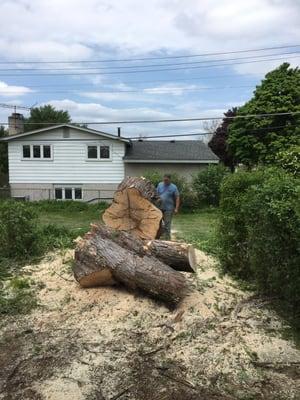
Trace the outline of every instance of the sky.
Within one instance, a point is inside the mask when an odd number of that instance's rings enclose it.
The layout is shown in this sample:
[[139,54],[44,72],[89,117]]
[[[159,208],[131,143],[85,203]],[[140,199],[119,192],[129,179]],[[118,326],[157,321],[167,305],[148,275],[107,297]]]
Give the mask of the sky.
[[[0,103],[23,106],[38,106],[49,103],[59,109],[68,110],[74,122],[89,122],[182,118],[195,118],[221,116],[226,110],[234,106],[239,106],[251,98],[254,90],[266,73],[287,60],[293,67],[300,64],[300,0],[117,0],[0,0]],[[124,136],[132,137],[203,132],[208,127],[199,122],[120,125]],[[208,53],[221,53],[285,46],[286,48],[251,52],[202,56]],[[91,127],[116,134],[118,125],[90,125]],[[0,122],[5,122],[12,110],[0,107]],[[19,110],[26,115],[27,111]]]

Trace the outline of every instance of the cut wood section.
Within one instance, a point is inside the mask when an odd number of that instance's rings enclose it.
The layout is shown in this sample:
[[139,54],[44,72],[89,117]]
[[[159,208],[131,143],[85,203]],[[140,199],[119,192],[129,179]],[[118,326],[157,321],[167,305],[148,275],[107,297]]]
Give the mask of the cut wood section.
[[156,190],[154,186],[150,181],[145,178],[141,177],[127,177],[119,184],[117,189],[118,191],[122,191],[125,189],[130,189],[134,188],[138,190],[141,196],[150,201],[152,201],[158,197],[157,194]]
[[197,264],[195,250],[191,244],[169,241],[151,240],[146,242],[146,246],[152,256],[156,257],[168,265],[177,270],[189,272],[195,272]]
[[191,272],[195,272],[197,263],[196,258],[195,250],[192,245],[184,243],[178,242],[154,240],[142,240],[125,231],[117,231],[109,227],[99,224],[91,224],[91,235],[98,235],[112,240],[120,246],[136,253],[141,256],[149,255],[157,258],[174,269],[181,271]]
[[142,196],[139,190],[135,188],[127,188],[116,191],[113,202],[103,215],[103,220],[107,226],[119,230],[127,231],[138,237],[145,239],[153,239],[157,236],[162,218],[162,212],[148,200]]
[[[186,286],[184,276],[171,268],[156,258],[149,256],[140,257],[139,255],[120,246],[112,240],[95,233],[91,232],[82,239],[78,241],[75,251],[75,257],[74,276],[79,283],[86,287],[88,283],[92,283],[92,286],[102,284],[107,284],[107,276],[118,282],[122,283],[132,289],[138,288],[146,292],[152,296],[159,298],[171,303],[176,303],[183,297],[186,292]],[[107,273],[111,271],[111,276]]]

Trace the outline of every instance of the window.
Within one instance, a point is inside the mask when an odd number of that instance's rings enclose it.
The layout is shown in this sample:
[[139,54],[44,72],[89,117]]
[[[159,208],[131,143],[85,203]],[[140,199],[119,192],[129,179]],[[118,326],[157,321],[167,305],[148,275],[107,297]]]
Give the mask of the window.
[[88,145],[87,148],[87,159],[90,160],[110,160],[110,156],[111,152],[110,147],[109,145]]
[[50,145],[23,145],[22,148],[22,153],[23,159],[48,160],[52,160],[52,146]]
[[75,200],[81,200],[82,198],[82,189],[80,188],[75,188],[74,190],[75,196]]
[[88,146],[88,158],[91,159],[97,159],[97,146]]
[[109,159],[110,157],[110,150],[109,146],[100,146],[100,158],[103,159]]
[[23,158],[30,158],[31,154],[30,149],[30,145],[23,145]]
[[65,187],[60,188],[55,188],[54,194],[56,200],[81,200],[82,198],[82,188],[74,187]]
[[39,145],[34,145],[33,148],[33,157],[36,158],[41,158],[41,146]]
[[63,197],[62,193],[62,189],[60,188],[56,188],[55,191],[55,199],[62,199]]
[[51,158],[51,146],[49,145],[44,145],[43,148],[43,158]]

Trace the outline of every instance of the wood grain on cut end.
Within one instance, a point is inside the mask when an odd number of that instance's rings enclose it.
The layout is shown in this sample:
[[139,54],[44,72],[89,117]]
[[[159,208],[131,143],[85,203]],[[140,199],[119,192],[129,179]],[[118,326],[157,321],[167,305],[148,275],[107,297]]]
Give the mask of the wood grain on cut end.
[[128,188],[116,192],[114,199],[110,207],[105,212],[103,215],[103,220],[106,225],[114,229],[127,231],[140,238],[145,239],[154,239],[156,236],[159,229],[162,218],[162,212],[148,200],[141,196],[139,190],[134,188]]

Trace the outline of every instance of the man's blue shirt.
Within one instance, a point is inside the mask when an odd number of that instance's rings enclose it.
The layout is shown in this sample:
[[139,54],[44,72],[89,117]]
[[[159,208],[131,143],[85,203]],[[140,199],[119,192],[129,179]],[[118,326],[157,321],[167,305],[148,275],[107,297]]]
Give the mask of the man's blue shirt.
[[175,204],[176,199],[179,195],[179,192],[177,187],[175,184],[171,183],[169,185],[165,185],[164,182],[160,182],[157,187],[157,192],[160,197],[161,201],[161,203],[160,208],[164,211],[173,211],[175,208],[176,202]]

